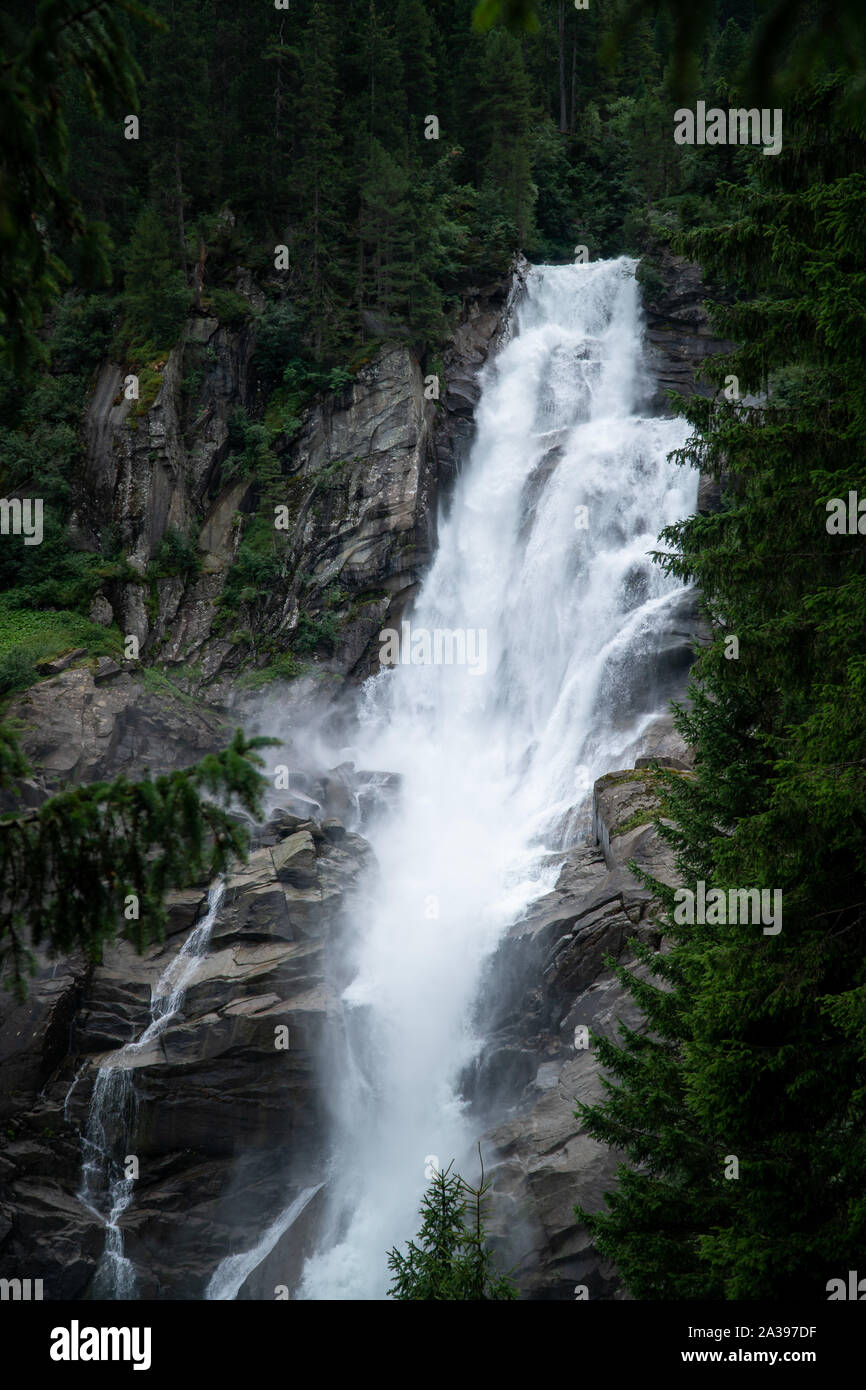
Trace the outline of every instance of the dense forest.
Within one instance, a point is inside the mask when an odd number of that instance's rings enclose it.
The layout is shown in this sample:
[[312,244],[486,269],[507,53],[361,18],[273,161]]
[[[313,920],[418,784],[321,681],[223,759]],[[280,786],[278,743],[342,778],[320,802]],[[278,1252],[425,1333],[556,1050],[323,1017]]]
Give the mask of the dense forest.
[[[60,100],[64,130],[40,131],[45,155],[69,173],[62,201],[51,177],[50,244],[35,236],[9,253],[32,281],[21,303],[6,301],[17,365],[44,363],[22,398],[10,370],[0,382],[0,424],[5,490],[38,480],[46,512],[41,550],[0,557],[1,588],[26,592],[26,606],[84,612],[109,563],[123,565],[116,536],[105,526],[99,558],[71,552],[64,539],[72,475],[80,457],[78,422],[93,370],[109,354],[139,376],[143,410],[159,388],[159,369],[193,306],[231,324],[251,319],[250,302],[235,291],[239,266],[266,290],[267,306],[256,322],[261,407],[256,419],[238,418],[224,476],[252,470],[266,488],[315,392],[340,387],[386,341],[409,337],[434,367],[467,286],[504,273],[515,250],[539,261],[647,252],[690,226],[719,223],[727,216],[728,183],[751,184],[763,171],[755,148],[678,146],[672,139],[673,83],[725,104],[736,92],[756,17],[752,0],[720,4],[682,78],[673,18],[665,8],[622,25],[624,5],[608,0],[580,11],[560,0],[538,5],[530,29],[473,25],[473,0],[272,7],[252,0],[227,10],[192,0],[152,5],[145,20],[123,5],[114,9],[116,55],[109,92],[96,99],[99,73],[82,72],[75,47],[53,59],[50,114]],[[4,13],[4,50],[22,46],[36,7],[13,3]],[[155,566],[174,573],[195,563],[187,537],[172,534]],[[25,657],[3,644],[0,690],[11,690],[27,677]],[[23,181],[9,201],[10,232],[21,230],[24,203],[45,193]],[[650,253],[640,271],[650,296],[658,284]],[[62,288],[61,300],[34,338],[34,322]],[[69,631],[99,644],[101,638],[69,618]],[[191,359],[184,385],[194,392],[197,366]],[[257,62],[237,64],[236,52],[260,55]]]
[[[778,937],[735,926],[685,927],[674,920],[674,890],[652,884],[667,915],[667,953],[641,952],[658,984],[620,969],[652,1028],[598,1044],[613,1076],[607,1101],[584,1112],[591,1133],[628,1156],[605,1213],[581,1213],[633,1296],[648,1299],[820,1296],[828,1280],[856,1267],[866,1245],[866,959],[862,902],[866,860],[866,566],[861,509],[866,449],[866,139],[861,92],[866,26],[853,5],[762,6],[755,0],[631,7],[625,0],[475,6],[475,0],[289,0],[285,3],[152,0],[146,15],[120,4],[109,21],[98,4],[66,44],[63,25],[84,5],[9,1],[0,22],[0,114],[11,137],[0,164],[0,326],[8,353],[0,378],[0,489],[10,497],[26,486],[46,500],[43,546],[0,550],[0,696],[27,686],[48,633],[103,651],[115,640],[85,616],[105,573],[124,571],[122,547],[106,525],[98,554],[70,547],[65,527],[81,451],[80,418],[97,366],[109,355],[140,376],[144,401],[193,306],[229,323],[255,319],[260,409],[238,420],[227,467],[249,471],[269,498],[304,409],[318,394],[339,389],[386,341],[408,341],[434,371],[467,287],[504,275],[517,251],[538,262],[633,253],[650,302],[663,246],[696,260],[718,293],[713,322],[737,350],[705,369],[717,395],[676,402],[694,430],[681,459],[722,483],[722,510],[686,519],[663,536],[658,563],[699,586],[713,633],[696,664],[680,727],[698,754],[695,778],[668,778],[665,835],[675,845],[683,883],[781,889],[786,908]],[[775,158],[752,146],[693,147],[673,141],[673,111],[701,99],[716,106],[781,106],[784,146]],[[155,891],[183,876],[174,859],[153,879],[146,852],[192,816],[187,784],[164,790],[138,863],[121,868]],[[81,933],[97,948],[109,917],[107,903],[80,901],[45,934],[65,948]],[[243,741],[228,764],[209,769],[213,784],[254,798]],[[21,827],[7,834],[3,862],[34,876],[40,852]],[[155,561],[166,572],[196,563],[188,537],[172,535]],[[68,795],[70,823],[96,836],[96,809]],[[237,290],[238,270],[249,273],[267,296],[258,314]],[[853,523],[830,525],[835,500],[853,496]],[[22,950],[12,912],[4,916],[16,962]],[[9,737],[8,776],[22,771]],[[72,873],[69,844],[57,872]]]
[[[22,396],[9,365],[0,381],[0,449],[6,493],[27,479],[44,500],[43,545],[0,555],[2,611],[52,609],[68,617],[33,618],[23,648],[19,626],[0,645],[0,693],[26,685],[45,627],[105,650],[106,637],[85,624],[89,601],[112,567],[123,577],[122,547],[108,523],[102,528],[99,556],[69,549],[65,534],[73,475],[81,460],[80,416],[94,370],[107,354],[139,377],[142,412],[159,389],[159,370],[193,307],[238,325],[254,317],[249,301],[235,291],[241,267],[267,292],[256,324],[260,406],[253,419],[239,411],[222,478],[253,472],[268,497],[305,407],[318,392],[339,387],[388,340],[411,339],[433,371],[466,287],[505,273],[515,250],[540,261],[644,252],[683,229],[725,216],[724,182],[754,180],[762,162],[752,147],[695,148],[673,143],[669,83],[679,80],[674,21],[666,10],[627,24],[617,50],[609,41],[625,7],[611,0],[580,10],[562,0],[539,5],[531,29],[473,25],[473,0],[274,7],[252,0],[227,9],[187,0],[151,6],[147,20],[123,5],[112,8],[112,75],[83,69],[79,47],[101,43],[99,6],[67,49],[27,58],[30,80],[53,83],[35,131],[37,148],[53,169],[44,188],[18,177],[17,160],[33,153],[23,135],[10,168],[8,223],[5,313],[16,367],[30,372],[30,389]],[[744,61],[754,15],[751,0],[722,4],[687,75],[692,88],[723,101]],[[172,532],[153,564],[154,573],[183,573],[196,563],[189,537]],[[36,7],[13,3],[3,15],[5,51],[23,47]],[[250,535],[237,583],[262,582],[261,538]],[[37,234],[26,208],[48,194],[49,243]],[[193,395],[202,369],[191,350],[183,386]],[[10,130],[22,114],[12,81],[6,94]],[[650,255],[640,271],[650,295],[657,282]],[[14,297],[15,271],[30,281],[20,300]],[[62,11],[45,11],[46,41]],[[239,66],[236,52],[260,56]],[[52,121],[59,101],[64,128]]]

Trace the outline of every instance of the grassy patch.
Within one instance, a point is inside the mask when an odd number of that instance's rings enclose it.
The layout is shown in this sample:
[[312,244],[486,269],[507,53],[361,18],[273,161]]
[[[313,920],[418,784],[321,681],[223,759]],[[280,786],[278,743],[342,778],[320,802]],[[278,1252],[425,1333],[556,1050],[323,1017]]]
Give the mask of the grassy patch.
[[127,419],[128,427],[137,428],[140,419],[153,406],[162,384],[166,358],[157,358],[131,371],[139,377],[139,398],[134,401]]
[[93,623],[81,614],[64,610],[35,610],[12,607],[4,597],[0,597],[0,697],[26,688],[40,678],[35,664],[60,656],[77,647],[84,647],[90,656],[109,655],[116,657],[122,655],[122,640],[117,628],[107,629]]
[[620,772],[606,774],[602,778],[598,779],[598,784],[600,788],[616,786],[629,782],[644,782],[646,779],[646,772],[642,769],[633,769]]
[[644,808],[636,811],[629,817],[621,823],[617,825],[611,834],[611,838],[625,833],[639,826],[652,823],[659,812],[659,808]]
[[172,681],[163,669],[153,666],[142,668],[141,673],[142,686],[146,692],[166,698],[174,698],[189,707],[198,711],[201,709],[201,700],[188,694]]
[[284,653],[267,666],[248,672],[237,680],[236,684],[242,688],[252,690],[262,689],[276,680],[289,680],[294,679],[303,673],[306,668],[303,664],[298,662],[291,653]]

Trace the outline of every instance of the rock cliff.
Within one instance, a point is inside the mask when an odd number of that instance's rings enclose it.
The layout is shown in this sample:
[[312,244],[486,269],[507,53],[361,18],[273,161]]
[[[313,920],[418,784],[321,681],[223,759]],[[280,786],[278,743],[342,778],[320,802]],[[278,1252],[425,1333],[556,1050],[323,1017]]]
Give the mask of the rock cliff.
[[[276,801],[249,861],[230,878],[203,955],[195,959],[181,1010],[145,1048],[128,1055],[135,1109],[128,1152],[140,1161],[134,1199],[120,1221],[144,1298],[201,1298],[219,1257],[250,1249],[271,1225],[275,1237],[245,1273],[237,1296],[271,1298],[275,1284],[292,1285],[316,1228],[323,1160],[325,1082],[315,1064],[341,982],[339,962],[353,887],[372,865],[360,828],[388,778],[338,769]],[[77,543],[93,547],[114,526],[135,576],[107,584],[95,611],[139,638],[145,665],[158,657],[162,673],[144,672],[141,663],[71,658],[13,703],[12,711],[37,772],[27,797],[35,805],[54,784],[181,767],[228,740],[227,714],[248,649],[218,622],[220,595],[257,501],[249,482],[220,480],[233,409],[257,407],[252,332],[192,318],[183,342],[156,371],[155,397],[140,410],[122,399],[120,368],[104,368],[87,416],[88,459],[74,514]],[[464,1084],[495,1167],[494,1233],[527,1298],[572,1298],[579,1283],[594,1297],[620,1297],[616,1272],[599,1260],[572,1214],[576,1200],[595,1207],[610,1183],[616,1160],[581,1133],[573,1102],[599,1095],[599,1066],[580,1029],[613,1034],[617,1020],[638,1021],[603,958],[627,959],[630,939],[658,942],[651,900],[625,867],[631,857],[665,878],[671,863],[651,823],[653,778],[639,759],[595,785],[593,836],[563,854],[557,887],[511,928],[491,961],[478,1009],[489,1044]],[[423,366],[407,345],[382,348],[339,396],[318,401],[308,413],[287,457],[286,501],[291,517],[290,572],[274,592],[243,600],[234,621],[279,645],[329,614],[333,637],[308,651],[312,675],[333,677],[335,689],[375,669],[379,629],[399,621],[436,547],[436,519],[471,443],[479,370],[507,331],[507,310],[523,279],[519,264],[511,281],[471,291],[443,361],[441,399],[428,399]],[[167,939],[140,958],[123,942],[106,949],[102,963],[42,960],[26,1006],[0,999],[0,1276],[44,1278],[47,1298],[85,1297],[105,1248],[105,1223],[81,1197],[81,1140],[100,1063],[142,1036],[151,1018],[151,993],[207,910],[206,886],[172,895]],[[693,269],[670,260],[667,297],[648,312],[652,365],[661,385],[689,386],[702,355],[719,347],[708,335]],[[171,528],[196,534],[200,572],[152,580],[147,568]],[[640,752],[688,772],[689,757],[664,716],[646,734]],[[670,669],[684,676],[696,618],[691,598],[671,620]],[[295,1199],[304,1204],[289,1235],[279,1225]],[[289,1048],[274,1047],[279,1027],[288,1028]]]
[[[596,1034],[618,1040],[618,1024],[639,1029],[641,1016],[606,963],[607,956],[628,964],[634,940],[658,948],[660,939],[652,897],[627,868],[630,859],[663,881],[673,882],[671,853],[651,822],[659,810],[653,771],[641,766],[607,775],[594,785],[594,844],[579,845],[565,853],[556,887],[510,928],[488,965],[476,1022],[488,1042],[466,1085],[482,1126],[486,1115],[500,1117],[480,1141],[493,1180],[491,1233],[526,1298],[572,1300],[579,1285],[585,1298],[622,1298],[615,1269],[600,1259],[573,1213],[576,1202],[596,1210],[613,1184],[619,1157],[586,1135],[575,1115],[575,1102],[592,1103],[602,1098],[602,1073],[591,1040]],[[682,759],[661,756],[637,760],[674,766]]]
[[99,1066],[109,1058],[132,1069],[135,1113],[126,1142],[140,1165],[134,1200],[123,1221],[124,1253],[134,1264],[141,1298],[201,1298],[214,1271],[215,1253],[246,1249],[323,1166],[322,1088],[315,1065],[335,990],[326,968],[329,942],[343,928],[346,900],[370,861],[367,843],[333,819],[323,824],[283,811],[273,816],[249,860],[230,877],[207,946],[187,978],[182,1011],[142,1049],[120,1054],[117,1050],[141,1037],[151,1019],[151,993],[208,907],[205,887],[171,895],[167,938],[140,957],[123,941],[106,950],[102,964],[92,968],[76,957],[58,964],[44,962],[25,1006],[0,1005],[0,1050],[3,1060],[0,1232],[2,1270],[33,1269],[45,1281],[45,1298],[82,1298],[90,1286],[105,1245],[104,1223],[81,1194],[82,1144]]

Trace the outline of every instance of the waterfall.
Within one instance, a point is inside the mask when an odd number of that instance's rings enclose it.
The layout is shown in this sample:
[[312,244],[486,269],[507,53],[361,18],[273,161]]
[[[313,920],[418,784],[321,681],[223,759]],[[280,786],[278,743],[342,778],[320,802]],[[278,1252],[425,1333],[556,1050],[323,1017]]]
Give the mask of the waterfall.
[[205,1299],[209,1301],[233,1301],[248,1277],[270,1253],[279,1241],[290,1229],[324,1184],[320,1183],[304,1189],[268,1228],[257,1244],[250,1250],[225,1257],[217,1267],[205,1291]]
[[[134,1265],[125,1255],[121,1217],[132,1201],[135,1179],[127,1174],[127,1156],[137,1117],[135,1068],[142,1055],[181,1010],[185,994],[196,970],[197,960],[208,951],[211,933],[224,893],[224,881],[220,879],[209,891],[207,913],[191,932],[152,989],[150,1022],[139,1038],[107,1056],[99,1067],[91,1095],[86,1129],[82,1137],[82,1173],[79,1199],[105,1224],[105,1246],[90,1289],[93,1299],[132,1299],[138,1294]],[[81,1075],[80,1069],[67,1096],[67,1102]]]
[[369,680],[363,690],[356,761],[402,775],[399,810],[369,828],[380,872],[356,910],[351,982],[342,994],[342,1030],[329,1075],[335,1115],[327,1217],[318,1250],[307,1262],[299,1297],[311,1299],[376,1299],[388,1290],[387,1251],[416,1234],[419,1200],[434,1168],[471,1163],[472,1135],[457,1088],[459,1074],[482,1045],[468,1022],[482,967],[506,926],[556,881],[556,851],[586,835],[593,779],[619,765],[671,693],[660,676],[664,635],[684,590],[648,559],[662,527],[695,510],[696,479],[666,458],[687,436],[683,421],[641,414],[650,393],[643,361],[641,316],[633,260],[621,259],[584,265],[533,267],[511,338],[483,375],[475,442],[440,531],[438,553],[400,638],[397,664]]

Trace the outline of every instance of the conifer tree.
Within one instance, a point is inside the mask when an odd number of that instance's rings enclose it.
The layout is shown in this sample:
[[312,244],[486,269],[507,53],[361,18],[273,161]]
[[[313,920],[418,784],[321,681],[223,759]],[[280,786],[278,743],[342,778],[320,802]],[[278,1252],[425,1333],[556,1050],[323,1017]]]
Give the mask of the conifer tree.
[[[49,797],[39,809],[0,816],[0,977],[22,999],[40,947],[52,955],[82,948],[90,960],[98,960],[103,944],[122,932],[140,949],[161,935],[165,921],[164,894],[169,888],[224,871],[233,856],[245,854],[248,836],[236,817],[218,803],[236,799],[248,816],[261,817],[260,739],[247,740],[239,729],[229,747],[189,769],[132,784],[123,779],[73,788]],[[72,0],[42,0],[37,25],[17,58],[2,67],[0,98],[16,134],[0,176],[0,267],[5,275],[0,310],[5,350],[15,360],[26,362],[33,352],[33,334],[41,311],[56,293],[42,219],[64,218],[79,239],[88,235],[80,210],[67,188],[66,132],[53,84],[71,67],[86,75],[94,100],[133,96],[133,67],[122,28],[100,0],[80,6]],[[138,330],[176,335],[181,290],[168,268],[164,236],[151,210],[146,210],[139,222],[139,259],[133,258],[127,304]],[[0,789],[12,796],[30,769],[11,730],[0,723]],[[17,227],[20,199],[29,193],[28,227]],[[145,281],[145,274],[161,277],[155,285]],[[9,232],[11,252],[2,245]]]
[[[479,1188],[472,1188],[459,1174],[452,1174],[450,1164],[445,1171],[436,1171],[424,1195],[420,1210],[423,1220],[417,1241],[409,1241],[405,1256],[394,1248],[389,1254],[388,1263],[394,1277],[389,1293],[394,1300],[413,1301],[514,1300],[518,1291],[507,1278],[496,1273],[483,1228],[483,1198],[489,1186],[482,1173]],[[466,1219],[468,1202],[472,1203],[469,1224]]]
[[331,339],[335,338],[334,327],[340,316],[338,310],[339,290],[343,282],[338,253],[338,235],[342,220],[342,171],[338,155],[340,142],[336,119],[338,90],[336,59],[336,14],[333,0],[314,0],[302,48],[302,81],[295,108],[298,135],[299,153],[294,170],[294,191],[300,222],[296,253],[303,298],[313,319],[315,355],[322,355],[326,332]]
[[149,18],[147,11],[128,0],[41,0],[33,24],[31,13],[15,24],[11,15],[4,16],[0,30],[0,126],[4,133],[0,158],[0,348],[21,368],[41,351],[36,334],[43,314],[70,275],[57,249],[57,233],[78,246],[79,262],[94,282],[109,279],[106,227],[88,221],[68,185],[69,153],[67,128],[59,98],[59,86],[73,73],[83,81],[92,109],[100,116],[106,107],[134,109],[138,70],[130,51],[122,19],[125,11]]
[[213,206],[218,197],[215,164],[219,157],[216,126],[222,105],[212,87],[207,59],[208,23],[199,0],[161,0],[165,28],[151,35],[147,58],[148,78],[142,112],[142,140],[147,142],[150,198],[159,208],[171,230],[172,265],[186,272],[188,216],[193,205]]
[[[709,470],[724,486],[722,510],[668,527],[659,560],[669,572],[699,584],[713,629],[677,724],[698,755],[695,778],[669,777],[666,793],[674,824],[659,829],[674,847],[681,884],[781,892],[782,928],[767,935],[759,923],[688,926],[675,920],[673,889],[655,885],[666,919],[668,954],[637,953],[659,984],[617,971],[647,1017],[647,1032],[622,1029],[622,1046],[599,1040],[599,1055],[614,1078],[604,1103],[580,1109],[591,1134],[626,1151],[629,1161],[604,1213],[581,1213],[637,1298],[825,1296],[826,1281],[855,1266],[866,1243],[863,1173],[866,1162],[866,953],[862,886],[866,869],[866,554],[857,522],[848,529],[849,494],[860,495],[866,436],[866,394],[861,370],[866,272],[864,140],[839,103],[840,83],[833,78],[803,94],[788,123],[793,135],[777,160],[759,164],[762,186],[729,191],[740,212],[729,224],[690,232],[680,246],[739,295],[713,312],[719,334],[742,345],[707,369],[718,388],[765,394],[753,404],[720,396],[678,403],[696,430],[681,460]],[[833,498],[845,500],[846,530],[832,530]],[[726,636],[738,638],[738,657],[731,659]]]
[[530,150],[531,106],[530,87],[518,41],[503,29],[493,30],[485,41],[479,79],[480,94],[476,108],[479,158],[483,169],[482,182],[491,189],[505,216],[512,224],[518,245],[524,247],[530,242],[533,232],[533,209],[537,191],[532,181]]
[[136,340],[152,343],[155,348],[167,349],[175,344],[191,298],[183,273],[172,256],[167,235],[157,211],[147,205],[137,218],[125,257],[125,281],[124,304],[127,323]]
[[432,47],[432,27],[428,9],[418,0],[398,0],[395,25],[396,37],[403,63],[403,84],[406,95],[413,142],[419,148],[423,142],[423,120],[430,114],[441,114],[436,112],[436,79],[435,60]]
[[[234,797],[249,817],[261,817],[261,760],[256,751],[270,741],[259,738],[247,740],[240,730],[223,753],[210,755],[192,768],[130,784],[123,776],[109,783],[94,783],[57,793],[36,810],[0,817],[0,967],[6,982],[21,999],[36,959],[32,948],[44,947],[52,955],[82,949],[91,961],[99,961],[103,944],[123,934],[141,951],[150,941],[161,939],[165,919],[164,894],[171,888],[225,871],[232,857],[245,855],[248,835],[237,818],[218,803]],[[11,733],[0,725],[0,788],[11,788],[29,769]]]

